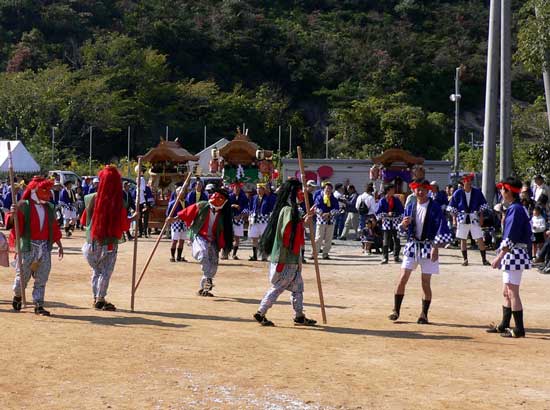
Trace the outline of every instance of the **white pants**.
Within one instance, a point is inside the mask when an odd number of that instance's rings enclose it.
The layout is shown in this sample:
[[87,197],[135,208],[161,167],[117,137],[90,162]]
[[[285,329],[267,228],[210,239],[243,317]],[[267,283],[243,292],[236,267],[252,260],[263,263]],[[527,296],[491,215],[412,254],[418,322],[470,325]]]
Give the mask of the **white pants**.
[[414,271],[420,264],[421,273],[431,275],[435,274],[439,274],[439,262],[438,260],[434,262],[430,259],[421,258],[418,260],[414,258],[408,256],[404,256],[401,268],[404,269]]
[[504,284],[510,284],[519,286],[521,282],[523,270],[503,270],[503,276],[502,274]]
[[465,224],[459,223],[457,227],[456,238],[464,240],[468,238],[468,233],[471,233],[472,239],[477,240],[483,237],[483,233],[480,226],[477,224]]
[[335,225],[333,224],[330,225],[326,224],[317,224],[316,228],[315,237],[316,247],[318,252],[321,252],[322,248],[322,255],[327,257],[331,249]]
[[263,234],[267,226],[267,223],[254,223],[249,226],[248,235],[249,238],[260,238]]

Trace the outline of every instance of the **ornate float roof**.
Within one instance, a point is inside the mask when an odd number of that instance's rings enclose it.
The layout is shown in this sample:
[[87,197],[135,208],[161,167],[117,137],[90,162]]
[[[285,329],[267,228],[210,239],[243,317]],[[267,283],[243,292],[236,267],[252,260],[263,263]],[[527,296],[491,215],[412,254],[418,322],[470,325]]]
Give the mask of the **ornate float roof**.
[[372,158],[373,163],[378,164],[382,164],[386,167],[390,167],[393,163],[397,163],[399,162],[404,163],[409,166],[423,164],[425,160],[421,157],[416,157],[412,155],[408,152],[401,149],[394,148],[392,149],[387,149],[384,153],[377,157]]
[[[256,156],[256,152],[259,148],[257,144],[253,143],[246,134],[242,134],[240,128],[238,128],[234,139],[218,150],[220,155],[227,164],[238,165],[249,165],[257,161]],[[265,151],[266,158],[272,155],[272,151]]]
[[189,161],[198,161],[199,157],[191,154],[186,149],[182,148],[178,141],[169,141],[161,140],[157,147],[150,149],[146,154],[142,156],[142,161],[152,163],[166,161],[170,161],[176,163],[181,163]]

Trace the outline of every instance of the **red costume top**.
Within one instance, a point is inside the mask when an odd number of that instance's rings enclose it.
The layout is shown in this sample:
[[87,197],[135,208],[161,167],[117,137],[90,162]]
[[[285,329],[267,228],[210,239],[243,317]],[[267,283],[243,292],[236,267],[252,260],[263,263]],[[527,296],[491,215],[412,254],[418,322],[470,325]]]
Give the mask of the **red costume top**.
[[[211,213],[209,203],[202,201],[191,205],[180,211],[177,215],[189,228],[197,218],[204,218],[204,221],[200,225],[197,234],[208,240],[209,240],[208,234],[209,222]],[[221,222],[221,212],[216,212],[212,232],[219,249],[223,249],[225,246],[224,234],[218,234],[218,227]]]
[[[19,230],[20,235],[24,234],[26,224],[30,222],[30,240],[49,240],[49,224],[52,223],[52,241],[55,242],[59,241],[62,237],[62,233],[56,220],[50,221],[48,219],[48,205],[38,205],[31,200],[29,201],[30,209],[30,221],[26,221],[23,212],[17,211]],[[36,206],[41,206],[44,211],[44,222],[41,230],[40,228],[40,220]],[[15,247],[15,226],[12,226],[9,239],[10,247]],[[12,213],[8,213],[7,220],[11,219]]]

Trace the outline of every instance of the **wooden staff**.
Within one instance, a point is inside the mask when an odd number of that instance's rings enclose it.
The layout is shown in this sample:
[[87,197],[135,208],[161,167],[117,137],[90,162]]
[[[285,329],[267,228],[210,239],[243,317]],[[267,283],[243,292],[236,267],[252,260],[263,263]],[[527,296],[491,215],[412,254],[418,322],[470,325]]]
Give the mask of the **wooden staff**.
[[18,208],[16,192],[14,184],[14,173],[11,146],[10,142],[8,140],[7,144],[9,165],[9,176],[12,199],[12,204],[16,210],[12,214],[13,221],[14,225],[15,235],[15,247],[17,255],[17,266],[19,267],[20,289],[22,301],[22,306],[25,307],[26,305],[26,300],[24,280],[24,276],[22,266],[22,259],[20,249],[20,236],[18,212]]
[[132,270],[132,278],[131,301],[131,311],[134,312],[135,289],[138,247],[139,227],[140,217],[141,219],[140,204],[141,180],[142,174],[141,163],[142,159],[140,155],[138,158],[138,165],[136,194],[135,205],[135,212],[134,241],[133,255]]
[[[176,208],[175,204],[171,210],[169,215],[166,219],[159,235],[149,257],[134,288],[134,294],[136,291],[140,284],[142,279],[145,274],[152,259],[157,249],[159,244],[168,225],[168,221],[172,218]],[[189,171],[188,175],[181,190],[177,196],[176,200],[176,204],[180,201],[189,183],[192,173]]]
[[[313,223],[311,219],[308,219],[308,226],[310,233],[310,237],[314,262],[317,283],[322,317],[323,324],[327,324],[326,314],[323,295],[320,272],[318,260],[318,255],[314,235]],[[309,203],[309,196],[307,192],[305,192],[306,185],[305,176],[304,164],[303,163],[301,147],[298,145],[297,150],[298,161],[300,170],[301,180],[305,193],[304,197],[306,208],[309,211],[312,204]]]

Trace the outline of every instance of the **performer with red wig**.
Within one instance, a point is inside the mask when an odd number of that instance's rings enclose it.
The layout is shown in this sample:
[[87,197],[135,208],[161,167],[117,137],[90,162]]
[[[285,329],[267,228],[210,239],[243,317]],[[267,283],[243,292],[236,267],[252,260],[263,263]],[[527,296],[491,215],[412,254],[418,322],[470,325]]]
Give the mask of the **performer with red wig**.
[[122,179],[116,167],[107,165],[99,174],[99,183],[97,192],[85,196],[85,209],[81,219],[81,224],[86,227],[86,242],[82,248],[82,252],[92,269],[91,281],[95,310],[115,311],[117,307],[105,300],[111,276],[113,272],[117,256],[118,243],[123,239],[124,232],[129,230],[132,217],[128,217],[122,196]]
[[63,247],[61,241],[62,234],[55,217],[55,206],[49,202],[54,181],[36,175],[30,182],[17,205],[17,210],[11,206],[12,211],[8,216],[8,227],[12,227],[10,235],[10,245],[15,246],[15,229],[12,215],[17,214],[19,230],[19,242],[22,266],[16,265],[16,275],[13,287],[14,293],[12,305],[15,311],[19,311],[22,307],[22,299],[20,282],[22,277],[24,289],[32,275],[34,279],[34,283],[32,295],[35,306],[35,313],[44,316],[49,316],[50,312],[44,309],[44,303],[45,289],[51,268],[51,252],[53,243],[57,243],[59,259],[63,259]]
[[229,199],[229,193],[223,189],[216,189],[207,201],[200,201],[188,206],[177,214],[177,218],[172,218],[169,222],[174,222],[181,218],[189,228],[189,236],[192,241],[192,255],[201,265],[203,273],[200,283],[199,296],[212,297],[213,279],[217,272],[220,250],[229,253],[233,243],[233,225],[231,207]]

